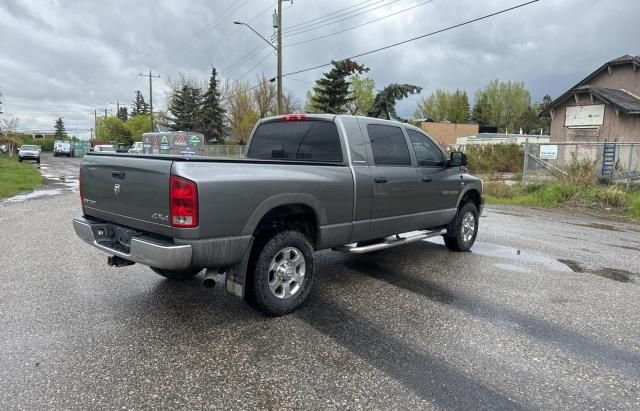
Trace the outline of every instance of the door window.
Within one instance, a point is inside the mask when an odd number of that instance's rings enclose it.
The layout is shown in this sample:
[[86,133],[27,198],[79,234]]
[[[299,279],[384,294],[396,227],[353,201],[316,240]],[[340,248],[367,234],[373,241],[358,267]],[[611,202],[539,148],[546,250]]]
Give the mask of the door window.
[[373,153],[374,161],[376,165],[411,165],[411,160],[407,144],[404,136],[400,127],[375,124],[369,124],[367,127]]
[[444,160],[442,152],[438,146],[430,139],[425,135],[412,129],[406,129],[415,153],[418,166],[433,166],[442,167],[444,164]]

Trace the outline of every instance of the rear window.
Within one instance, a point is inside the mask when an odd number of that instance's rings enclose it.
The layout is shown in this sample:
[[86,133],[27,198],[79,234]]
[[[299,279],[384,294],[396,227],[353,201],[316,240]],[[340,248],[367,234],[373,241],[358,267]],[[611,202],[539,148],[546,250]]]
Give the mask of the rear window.
[[247,156],[249,158],[305,161],[316,162],[343,162],[339,135],[335,122],[307,120],[305,121],[276,121],[259,125],[252,138]]

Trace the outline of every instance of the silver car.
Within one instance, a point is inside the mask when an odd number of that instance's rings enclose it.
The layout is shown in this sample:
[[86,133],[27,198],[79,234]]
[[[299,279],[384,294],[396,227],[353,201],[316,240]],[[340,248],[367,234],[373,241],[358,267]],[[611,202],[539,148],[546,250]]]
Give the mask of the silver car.
[[35,160],[39,165],[40,161],[40,150],[39,146],[33,145],[23,145],[19,148],[18,155],[18,161],[21,162],[24,160]]

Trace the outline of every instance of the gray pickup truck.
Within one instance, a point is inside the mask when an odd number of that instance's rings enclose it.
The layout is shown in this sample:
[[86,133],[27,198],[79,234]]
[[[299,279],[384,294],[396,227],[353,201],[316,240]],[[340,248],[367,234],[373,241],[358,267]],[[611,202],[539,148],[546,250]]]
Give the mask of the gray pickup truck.
[[454,151],[449,157],[424,131],[410,125],[371,118],[340,115],[293,114],[262,119],[256,125],[250,138],[246,157],[241,159],[137,154],[89,153],[84,157],[80,173],[80,193],[84,216],[73,220],[75,231],[81,239],[109,254],[108,264],[118,267],[140,262],[168,279],[185,280],[206,269],[204,285],[219,284],[267,314],[281,315],[296,309],[306,299],[313,285],[315,272],[314,251],[331,249],[354,253],[366,253],[405,244],[435,236],[443,236],[447,248],[458,251],[470,250],[475,240],[483,204],[482,181],[466,172],[466,154]]

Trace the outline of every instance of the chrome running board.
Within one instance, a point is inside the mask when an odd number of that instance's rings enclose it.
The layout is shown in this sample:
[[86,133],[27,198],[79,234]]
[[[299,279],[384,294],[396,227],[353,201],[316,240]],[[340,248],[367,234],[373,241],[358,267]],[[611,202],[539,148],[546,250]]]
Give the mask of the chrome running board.
[[441,230],[412,232],[399,234],[392,237],[386,237],[384,242],[377,243],[358,247],[355,243],[341,246],[333,248],[334,250],[348,252],[356,254],[363,254],[371,252],[395,247],[437,236],[444,235],[447,233],[447,229],[439,229]]

